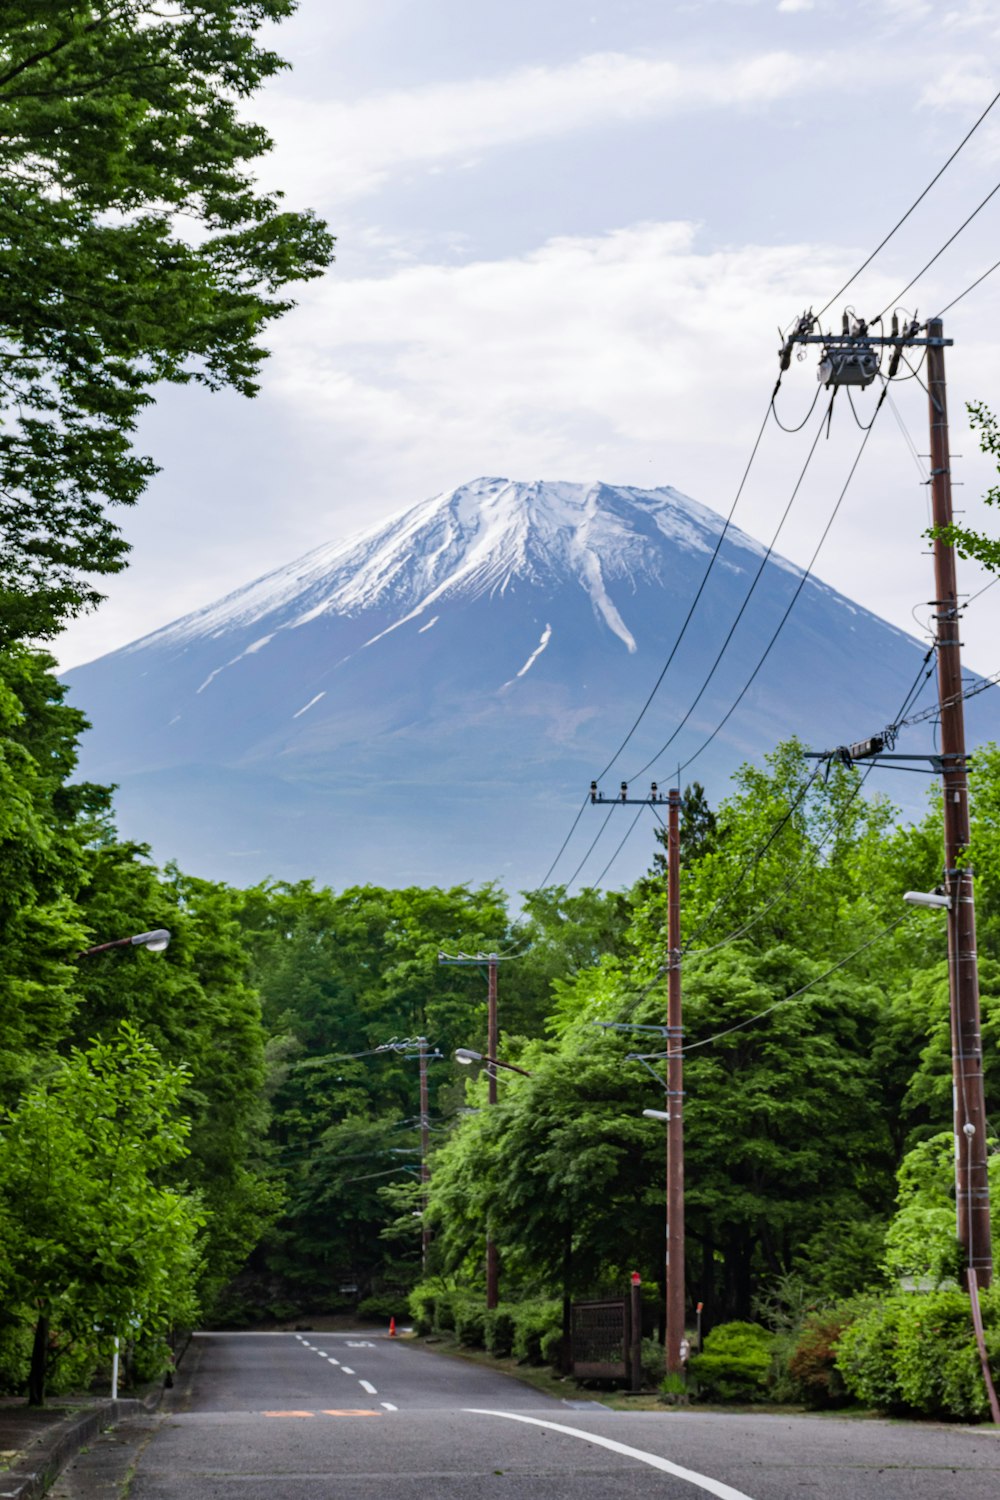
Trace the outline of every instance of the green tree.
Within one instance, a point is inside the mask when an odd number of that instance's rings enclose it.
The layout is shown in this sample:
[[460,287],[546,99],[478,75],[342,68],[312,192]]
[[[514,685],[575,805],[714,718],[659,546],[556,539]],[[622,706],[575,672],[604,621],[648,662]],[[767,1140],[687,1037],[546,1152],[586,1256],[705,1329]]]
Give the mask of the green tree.
[[33,1405],[44,1401],[50,1325],[75,1335],[96,1327],[121,1336],[140,1324],[147,1330],[193,1318],[198,1229],[204,1217],[195,1199],[163,1183],[163,1173],[187,1154],[188,1123],[178,1109],[185,1070],[167,1065],[135,1028],[124,1022],[113,1039],[75,1051],[9,1113],[0,1132],[0,1181],[4,1201],[2,1231],[5,1247],[5,1302],[33,1319],[35,1328],[28,1396]]
[[[932,538],[939,538],[954,545],[960,557],[975,560],[992,572],[1000,570],[1000,540],[968,526],[953,523],[949,526],[930,528],[925,534]],[[966,407],[972,429],[977,432],[981,451],[995,459],[1000,470],[1000,424],[994,412],[983,402],[970,402]],[[994,485],[988,489],[983,498],[986,504],[994,507],[1000,504],[1000,485]]]
[[92,578],[122,568],[127,547],[107,508],[137,501],[154,467],[131,447],[136,421],[160,381],[196,383],[254,394],[265,326],[292,305],[284,293],[289,283],[320,274],[331,259],[332,241],[324,226],[308,213],[289,212],[255,184],[254,164],[271,145],[264,130],[242,118],[242,104],[284,65],[258,38],[263,27],[290,14],[294,0],[178,0],[165,11],[148,0],[5,0],[0,24],[0,640],[45,636],[97,598]]
[[19,646],[0,652],[0,990],[0,1104],[10,1105],[67,1031],[77,1004],[75,954],[84,945],[86,928],[75,899],[86,869],[87,820],[105,809],[108,795],[98,788],[66,785],[74,767],[82,716],[63,702],[63,691],[52,674],[52,659]]
[[185,1068],[182,1104],[190,1120],[190,1154],[184,1164],[185,1181],[199,1193],[209,1213],[200,1272],[200,1295],[209,1309],[276,1217],[281,1205],[280,1184],[264,1144],[269,1119],[265,1091],[265,1037],[258,996],[247,980],[248,961],[238,917],[242,897],[225,887],[185,876],[172,867],[163,876],[135,846],[108,840],[90,850],[87,875],[76,897],[95,941],[163,925],[173,933],[169,950],[156,958],[131,948],[95,956],[81,962],[76,982],[82,1001],[71,1035],[80,1044],[89,1036],[112,1036],[123,1017],[139,1027],[167,1061]]

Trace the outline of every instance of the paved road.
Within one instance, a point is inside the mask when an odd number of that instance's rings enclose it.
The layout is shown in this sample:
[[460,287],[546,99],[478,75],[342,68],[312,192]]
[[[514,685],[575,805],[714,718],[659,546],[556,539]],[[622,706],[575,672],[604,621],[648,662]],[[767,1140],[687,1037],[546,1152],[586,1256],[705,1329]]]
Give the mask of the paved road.
[[549,1400],[503,1375],[382,1336],[309,1334],[199,1335],[181,1370],[187,1371],[167,1410],[154,1418],[125,1424],[78,1460],[52,1492],[53,1500],[113,1500],[127,1483],[128,1500],[483,1500],[484,1495],[523,1500],[817,1500],[996,1500],[1000,1493],[1000,1435],[991,1431],[832,1418],[680,1412],[617,1413],[591,1403]]

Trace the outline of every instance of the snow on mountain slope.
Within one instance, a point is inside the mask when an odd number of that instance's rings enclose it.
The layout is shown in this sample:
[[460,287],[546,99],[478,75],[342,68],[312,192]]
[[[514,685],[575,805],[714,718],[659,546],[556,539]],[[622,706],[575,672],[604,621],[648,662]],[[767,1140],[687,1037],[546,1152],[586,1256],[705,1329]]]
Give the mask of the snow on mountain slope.
[[[314,875],[333,882],[443,882],[498,877],[513,890],[539,878],[586,788],[645,701],[719,542],[722,518],[674,490],[482,478],[430,499],[347,541],[328,544],[107,657],[67,674],[72,696],[92,721],[81,763],[89,779],[117,781],[121,827],[192,870],[233,880]],[[760,543],[730,527],[682,647],[617,776],[630,774],[670,741],[655,770],[661,777],[708,742],[690,771],[719,796],[732,769],[793,733],[822,747],[878,730],[892,715],[917,672],[922,646],[813,578],[806,581],[788,624],[729,719],[803,575],[775,555],[767,560],[720,668],[684,720],[763,563]],[[648,836],[612,873],[624,880],[648,860]],[[995,711],[980,698],[975,711],[986,725]]]
[[[596,484],[542,483],[520,484],[497,478],[481,478],[403,511],[378,527],[340,542],[328,544],[125,648],[131,652],[151,646],[168,646],[265,622],[276,628],[296,628],[324,614],[352,616],[381,607],[400,611],[396,625],[425,613],[441,599],[503,593],[519,581],[535,584],[576,579],[596,609],[630,650],[636,645],[608,594],[606,579],[664,582],[663,540],[690,553],[710,553],[724,524],[720,516],[670,488],[640,490]],[[763,555],[760,545],[733,526],[729,538],[748,552]],[[255,652],[270,643],[267,635],[246,648]],[[779,565],[796,572],[790,564],[776,558]]]

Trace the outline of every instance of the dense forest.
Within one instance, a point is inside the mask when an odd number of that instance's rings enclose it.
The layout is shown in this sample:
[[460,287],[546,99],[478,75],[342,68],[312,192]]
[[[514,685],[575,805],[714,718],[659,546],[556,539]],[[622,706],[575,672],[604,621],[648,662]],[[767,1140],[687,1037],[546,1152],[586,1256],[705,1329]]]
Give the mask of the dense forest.
[[[133,1381],[167,1369],[173,1336],[201,1320],[249,1324],[341,1310],[376,1314],[459,1288],[482,1302],[486,1228],[498,1247],[504,1298],[556,1300],[615,1286],[634,1268],[655,1288],[663,1255],[663,1127],[641,1112],[664,1101],[655,1027],[664,1023],[665,885],[662,850],[630,891],[319,888],[267,882],[242,891],[153,864],[146,849],[117,837],[110,790],[74,779],[83,716],[67,703],[44,644],[99,598],[95,583],[124,566],[127,550],[112,511],[139,499],[155,466],[133,447],[138,419],[163,381],[254,393],[267,325],[289,307],[288,286],[323,273],[333,253],[326,226],[257,189],[254,166],[270,142],[239,108],[283,64],[257,34],[292,10],[291,0],[176,1],[168,17],[142,1],[15,4],[0,19],[0,1390],[43,1401],[49,1388],[85,1388],[119,1341]],[[745,766],[715,808],[696,784],[685,791],[681,885],[686,1067],[688,1294],[715,1324],[894,1288],[904,1277],[939,1285],[955,1271],[950,1046],[944,913],[903,908],[903,891],[934,888],[941,876],[940,804],[932,792],[925,820],[905,828],[854,767],[808,763],[797,744],[781,745],[765,766]],[[980,748],[972,772],[987,1106],[1000,1106],[1000,751]],[[440,952],[499,953],[501,1056],[523,1070],[505,1075],[497,1105],[453,1054],[486,1048],[486,978],[478,966],[442,966]],[[909,1347],[871,1310],[848,1331],[864,1399],[941,1409],[868,1376],[864,1343]],[[429,1053],[430,1184],[421,1184],[419,1051]],[[101,946],[160,927],[172,934],[167,951]],[[976,1411],[965,1350],[949,1412]],[[1000,1299],[986,1307],[996,1353]]]
[[[111,1332],[126,1336],[139,1372],[161,1363],[171,1326],[200,1317],[242,1323],[341,1310],[401,1308],[417,1281],[481,1289],[487,1224],[500,1249],[504,1297],[573,1296],[617,1285],[631,1268],[655,1285],[662,1267],[664,1128],[641,1113],[663,1103],[661,1040],[639,1029],[664,1022],[665,882],[659,859],[630,892],[537,890],[515,911],[498,888],[330,890],[268,882],[242,891],[152,866],[145,850],[116,838],[106,790],[72,781],[81,716],[69,706],[43,652],[12,646],[2,654],[2,1084],[7,1123],[0,1135],[0,1275],[4,1290],[0,1358],[6,1389],[23,1388],[34,1351],[65,1382],[99,1359]],[[862,795],[862,773],[840,765],[822,775],[789,743],[764,767],[745,767],[714,810],[696,785],[683,799],[688,1285],[710,1322],[746,1317],[791,1276],[829,1298],[950,1267],[955,1256],[949,1163],[934,1143],[950,1128],[950,1046],[943,914],[902,906],[903,890],[933,888],[940,876],[939,813],[932,794],[924,822],[900,828],[887,801]],[[979,752],[973,770],[987,1102],[1000,1095],[1000,964],[991,958],[1000,928],[1000,751]],[[440,952],[500,953],[501,1054],[529,1076],[504,1072],[498,1105],[485,1107],[485,1081],[454,1061],[456,1048],[486,1049],[486,970],[439,964]],[[431,1185],[425,1210],[420,1176],[419,1038],[428,1049]],[[173,937],[162,955],[132,947],[76,957],[92,944],[162,925]],[[421,1229],[431,1230],[426,1266],[421,1267]],[[918,1230],[900,1229],[901,1202]]]

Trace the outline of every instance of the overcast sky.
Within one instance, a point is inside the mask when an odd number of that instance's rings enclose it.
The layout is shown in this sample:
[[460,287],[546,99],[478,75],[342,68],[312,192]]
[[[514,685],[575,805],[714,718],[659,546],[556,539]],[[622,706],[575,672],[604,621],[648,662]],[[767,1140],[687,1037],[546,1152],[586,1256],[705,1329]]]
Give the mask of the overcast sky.
[[[674,487],[727,512],[776,378],[777,326],[828,300],[922,190],[997,89],[1000,0],[947,4],[908,0],[503,0],[301,0],[298,16],[275,31],[274,43],[293,65],[250,109],[276,139],[261,178],[324,215],[339,237],[337,263],[271,335],[272,353],[257,400],[169,389],[143,423],[141,441],[163,470],[124,527],[134,558],[99,613],[72,627],[58,645],[65,667],[115,648],[310,549],[480,474]],[[911,379],[882,413],[815,569],[822,579],[908,630],[933,592],[925,541],[927,494],[918,454],[926,454],[926,396]],[[869,317],[891,302],[1000,177],[1000,104],[944,178],[845,299]],[[980,397],[1000,408],[1000,271],[947,316],[948,369],[959,504],[981,514],[980,494],[995,477],[965,426],[963,402]],[[838,400],[829,442],[823,441],[776,546],[807,564],[862,438],[846,402]],[[1000,256],[1000,193],[902,302],[922,315],[935,313]],[[813,432],[788,437],[771,424],[735,521],[769,541]],[[1000,586],[969,607],[966,662],[984,673],[1000,669]],[[791,369],[778,403],[786,423],[802,418],[817,387],[813,358]],[[971,594],[985,582],[970,568],[962,584]],[[856,401],[863,420],[875,404],[867,392]]]

